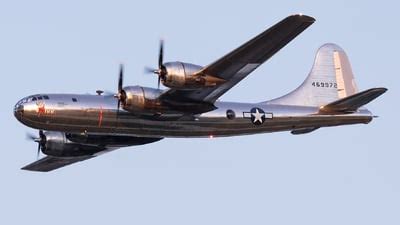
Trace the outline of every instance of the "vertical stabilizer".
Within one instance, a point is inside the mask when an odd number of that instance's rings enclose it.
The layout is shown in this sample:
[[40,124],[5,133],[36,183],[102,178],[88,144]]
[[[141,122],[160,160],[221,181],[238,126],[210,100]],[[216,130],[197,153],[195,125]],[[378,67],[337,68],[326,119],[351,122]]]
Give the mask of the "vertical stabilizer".
[[307,106],[322,106],[327,104],[354,94],[358,92],[358,90],[352,71],[350,63],[346,54],[338,45],[329,43],[321,46],[317,52],[313,66],[307,78],[297,89],[286,95],[276,99],[266,102],[268,104],[300,105]]

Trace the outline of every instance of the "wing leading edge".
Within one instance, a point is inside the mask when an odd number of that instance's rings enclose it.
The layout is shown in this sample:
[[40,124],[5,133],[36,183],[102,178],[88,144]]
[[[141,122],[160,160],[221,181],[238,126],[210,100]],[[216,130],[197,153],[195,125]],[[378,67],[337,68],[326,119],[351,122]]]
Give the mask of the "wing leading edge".
[[228,81],[219,86],[197,90],[181,90],[171,89],[165,93],[163,97],[177,101],[189,101],[213,103],[222,95],[271,57],[313,23],[315,22],[315,19],[309,16],[303,15],[293,15],[284,19],[236,49],[209,65],[202,69],[199,73],[206,75],[211,75]]

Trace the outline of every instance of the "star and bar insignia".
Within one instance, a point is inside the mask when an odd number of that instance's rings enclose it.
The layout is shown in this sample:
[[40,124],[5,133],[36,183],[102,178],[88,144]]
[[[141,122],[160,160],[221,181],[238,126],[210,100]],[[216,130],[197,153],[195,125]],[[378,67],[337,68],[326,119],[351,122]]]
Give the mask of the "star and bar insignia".
[[250,112],[243,112],[243,117],[246,118],[250,118],[251,122],[255,125],[260,125],[264,123],[266,119],[271,119],[273,118],[273,114],[271,113],[266,113],[261,109],[257,107],[255,107],[251,109]]

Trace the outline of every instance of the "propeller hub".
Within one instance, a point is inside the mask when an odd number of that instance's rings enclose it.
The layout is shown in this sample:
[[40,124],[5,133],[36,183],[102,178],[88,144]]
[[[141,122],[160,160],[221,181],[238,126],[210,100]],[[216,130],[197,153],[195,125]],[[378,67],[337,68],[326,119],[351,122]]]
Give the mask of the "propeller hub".
[[121,102],[123,106],[125,103],[126,98],[126,94],[124,90],[123,89],[123,77],[124,69],[122,64],[121,63],[120,68],[118,80],[118,92],[114,97],[118,99],[117,108],[117,115],[119,112]]
[[37,155],[37,159],[39,158],[40,152],[41,151],[45,150],[46,146],[46,142],[47,142],[46,136],[43,131],[44,130],[39,130],[39,137],[35,137],[35,136],[31,134],[27,134],[27,138],[34,141],[34,142],[38,143]]
[[162,67],[153,71],[153,73],[159,75],[157,76],[161,76],[162,79],[166,79],[165,78],[167,74],[166,68],[163,66]]
[[159,56],[158,59],[158,69],[148,69],[148,67],[145,71],[159,75],[158,76],[158,89],[160,86],[161,81],[165,81],[167,75],[167,71],[164,65],[163,64],[163,49],[164,44],[163,40],[160,40]]

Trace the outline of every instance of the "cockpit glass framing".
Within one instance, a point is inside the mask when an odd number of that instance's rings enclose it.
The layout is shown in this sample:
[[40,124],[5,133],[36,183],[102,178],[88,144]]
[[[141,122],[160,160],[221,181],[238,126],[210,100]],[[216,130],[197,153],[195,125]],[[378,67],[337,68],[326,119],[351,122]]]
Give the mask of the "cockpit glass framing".
[[20,100],[18,103],[20,104],[23,103],[32,102],[40,100],[48,100],[50,99],[48,95],[35,95],[33,96],[29,96]]

